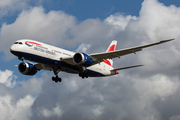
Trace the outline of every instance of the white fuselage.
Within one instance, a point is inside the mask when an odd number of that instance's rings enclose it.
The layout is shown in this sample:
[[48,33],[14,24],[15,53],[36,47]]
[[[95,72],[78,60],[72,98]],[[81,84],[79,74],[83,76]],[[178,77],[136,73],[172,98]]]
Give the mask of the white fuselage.
[[62,71],[72,73],[79,73],[81,69],[85,69],[89,72],[89,76],[95,77],[102,76],[106,76],[115,75],[111,73],[111,70],[113,70],[113,68],[112,66],[105,63],[106,62],[101,62],[97,64],[93,65],[89,67],[83,67],[75,65],[75,63],[66,63],[62,61],[61,60],[61,59],[73,57],[75,54],[75,52],[73,52],[63,49],[50,45],[40,42],[32,40],[26,39],[16,41],[11,47],[10,50],[12,53],[20,58],[23,58],[28,60],[31,61],[42,64],[46,67],[52,68],[57,66],[58,68],[59,66],[59,71]]

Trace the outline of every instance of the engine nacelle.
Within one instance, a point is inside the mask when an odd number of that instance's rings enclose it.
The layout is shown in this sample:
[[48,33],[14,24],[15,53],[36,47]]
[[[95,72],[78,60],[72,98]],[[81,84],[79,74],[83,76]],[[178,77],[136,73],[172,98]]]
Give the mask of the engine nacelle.
[[73,57],[73,59],[74,63],[80,66],[84,66],[87,67],[92,65],[93,61],[93,59],[88,55],[84,53],[76,53]]
[[36,68],[33,64],[26,62],[21,62],[18,67],[19,72],[25,75],[35,75],[37,73],[37,69]]

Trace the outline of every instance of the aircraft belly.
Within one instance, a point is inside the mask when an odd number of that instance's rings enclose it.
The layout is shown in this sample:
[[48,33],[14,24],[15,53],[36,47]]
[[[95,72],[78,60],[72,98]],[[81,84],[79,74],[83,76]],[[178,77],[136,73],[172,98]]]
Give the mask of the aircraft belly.
[[92,77],[101,77],[105,76],[105,75],[99,72],[87,69],[86,72],[87,76]]
[[109,76],[110,75],[110,71],[107,69],[101,64],[100,66],[100,64],[96,64],[96,65],[91,66],[87,68],[87,72],[88,76],[92,77],[96,77]]

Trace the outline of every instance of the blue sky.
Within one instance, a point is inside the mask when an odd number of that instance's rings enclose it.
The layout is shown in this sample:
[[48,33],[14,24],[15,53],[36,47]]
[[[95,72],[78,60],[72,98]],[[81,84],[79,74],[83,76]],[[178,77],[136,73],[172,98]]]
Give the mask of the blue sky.
[[[54,9],[55,10],[62,10],[69,14],[70,14],[77,17],[80,21],[84,20],[88,18],[97,18],[104,19],[110,15],[116,13],[120,12],[125,14],[138,15],[141,6],[141,2],[142,4],[143,0],[134,1],[130,0],[121,0],[123,1],[116,0],[112,1],[110,0],[102,1],[104,0],[94,1],[89,1],[79,0],[67,1],[63,0],[65,1],[55,1],[54,4],[49,3],[47,7],[46,3],[45,5],[43,5],[46,9],[46,7],[50,10]],[[130,3],[132,4],[129,4]]]
[[[126,15],[139,16],[139,12],[141,8],[141,2],[142,4],[143,0],[135,0],[137,1],[129,0],[120,0],[122,1],[116,0],[107,0],[105,1],[101,0],[97,1],[93,0],[94,1],[80,0],[60,0],[62,1],[56,0],[46,0],[42,2],[38,2],[34,0],[33,0],[29,2],[29,7],[26,8],[37,6],[43,6],[43,7],[45,10],[45,12],[48,12],[52,10],[61,10],[68,14],[75,16],[80,22],[89,18],[98,18],[103,20],[104,19],[108,17],[109,15],[117,13],[121,13]],[[1,23],[8,22],[6,23],[10,23],[14,22],[17,16],[21,11],[19,10],[12,14],[10,12],[10,14],[6,16],[1,19]],[[180,2],[176,0],[159,0],[159,1],[167,6],[172,5],[172,4],[177,6],[178,7],[180,6]]]
[[[103,120],[111,118],[125,120],[149,120],[153,119],[160,120],[176,120],[180,119],[179,99],[180,91],[180,74],[179,76],[180,67],[179,63],[180,59],[179,49],[180,43],[180,22],[180,1],[176,0],[97,0],[19,0],[10,0],[8,1],[0,0],[0,24],[1,29],[0,34],[0,111],[0,119],[16,119],[20,120],[43,119],[90,119]],[[117,48],[118,49],[156,42],[163,39],[176,38],[173,42],[144,50],[136,55],[129,55],[118,59],[114,59],[114,66],[115,68],[139,64],[144,64],[145,66],[141,68],[122,71],[117,76],[102,78],[94,78],[82,79],[77,76],[61,72],[59,76],[63,78],[63,82],[56,84],[51,79],[54,73],[46,71],[39,72],[34,76],[26,76],[21,74],[15,66],[21,62],[9,52],[9,48],[17,39],[27,38],[36,40],[74,51],[80,51],[89,53],[102,52],[106,50],[110,42],[114,39],[118,41]]]

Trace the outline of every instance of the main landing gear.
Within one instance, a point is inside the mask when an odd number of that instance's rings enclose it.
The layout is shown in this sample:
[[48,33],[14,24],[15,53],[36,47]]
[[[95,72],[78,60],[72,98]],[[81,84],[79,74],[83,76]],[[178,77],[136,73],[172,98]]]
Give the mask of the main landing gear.
[[57,82],[61,82],[62,80],[62,79],[58,77],[58,71],[53,71],[56,76],[57,77],[52,77],[52,80],[56,82],[57,84]]
[[57,84],[57,82],[61,82],[63,80],[57,76],[56,77],[52,77],[52,80],[56,82]]
[[84,73],[79,73],[79,77],[82,77],[84,80],[84,78],[88,78],[88,76],[86,72],[82,72]]

